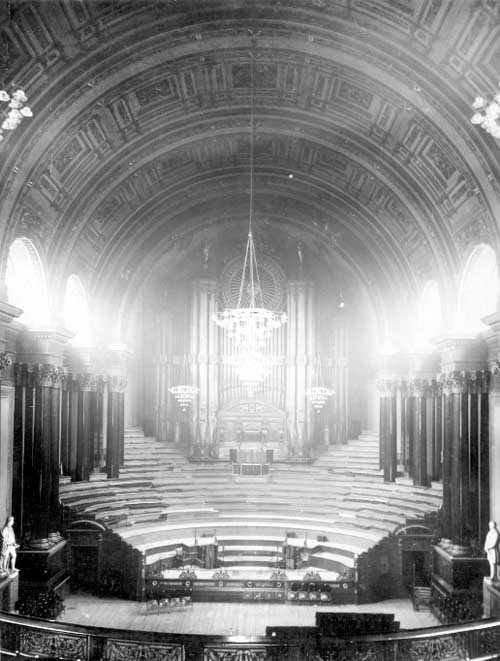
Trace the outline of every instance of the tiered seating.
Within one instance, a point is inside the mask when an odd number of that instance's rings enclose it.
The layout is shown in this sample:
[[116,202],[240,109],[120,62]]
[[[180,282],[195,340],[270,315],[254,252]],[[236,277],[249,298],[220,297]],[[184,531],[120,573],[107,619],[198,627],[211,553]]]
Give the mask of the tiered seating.
[[136,431],[128,433],[125,442],[125,465],[118,480],[107,480],[100,476],[89,483],[61,484],[61,500],[76,515],[105,523],[122,542],[139,552],[148,566],[163,560],[168,566],[191,549],[208,544],[217,544],[218,564],[223,567],[276,567],[283,560],[283,544],[302,550],[307,547],[307,566],[341,574],[353,567],[356,558],[377,544],[399,525],[437,510],[442,502],[439,484],[429,488],[414,487],[407,479],[384,484],[378,461],[378,440],[375,434],[366,433],[345,445],[331,447],[313,465],[273,464],[269,482],[264,482],[250,477],[238,482],[233,481],[229,462],[191,463],[173,445],[159,442]]

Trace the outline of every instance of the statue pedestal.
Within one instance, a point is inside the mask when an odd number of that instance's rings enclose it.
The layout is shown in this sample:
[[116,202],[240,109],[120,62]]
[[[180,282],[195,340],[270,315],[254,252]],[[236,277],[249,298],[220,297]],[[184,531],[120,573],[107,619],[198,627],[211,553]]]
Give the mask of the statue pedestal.
[[19,590],[19,571],[15,570],[14,572],[0,577],[0,610],[8,612],[14,612],[16,604],[18,600]]
[[46,550],[41,550],[29,549],[19,550],[17,554],[17,563],[22,571],[21,576],[21,593],[27,592],[58,591],[66,581],[69,575],[67,568],[67,540],[62,540]]
[[457,620],[478,619],[482,614],[483,582],[484,578],[489,572],[489,564],[486,558],[480,558],[453,554],[453,549],[444,549],[439,546],[433,546],[432,588],[432,601],[434,613],[443,623],[452,622]]
[[489,578],[484,578],[483,583],[483,617],[488,618],[494,617],[496,618],[500,617],[500,581],[493,581]]

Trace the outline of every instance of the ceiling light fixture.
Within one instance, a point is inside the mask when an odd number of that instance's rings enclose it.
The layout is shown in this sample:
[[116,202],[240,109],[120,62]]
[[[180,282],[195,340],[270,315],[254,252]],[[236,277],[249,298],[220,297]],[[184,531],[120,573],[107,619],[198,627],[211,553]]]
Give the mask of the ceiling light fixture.
[[484,130],[492,135],[495,139],[500,139],[500,91],[485,97],[481,96],[477,96],[472,105],[472,109],[476,111],[470,120],[472,124],[480,125]]
[[248,234],[241,280],[237,304],[235,308],[227,308],[213,315],[212,319],[220,328],[224,329],[232,340],[236,349],[242,355],[242,362],[248,364],[248,355],[265,348],[267,342],[274,331],[282,326],[287,320],[286,313],[267,309],[264,305],[252,228],[254,213],[254,144],[255,140],[254,105],[254,54],[253,49],[250,53],[251,60],[250,73],[251,96],[250,137],[250,198]]
[[31,109],[26,105],[27,97],[22,89],[16,89],[10,94],[6,91],[2,89],[0,92],[0,119],[2,120],[0,126],[0,140],[4,140],[4,131],[11,131],[18,127],[21,122],[24,118],[33,116]]

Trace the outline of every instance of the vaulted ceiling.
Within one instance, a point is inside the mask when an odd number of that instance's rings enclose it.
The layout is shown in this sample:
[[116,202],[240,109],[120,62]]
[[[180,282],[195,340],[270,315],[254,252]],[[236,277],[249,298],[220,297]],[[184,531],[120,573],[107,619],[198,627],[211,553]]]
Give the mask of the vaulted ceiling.
[[148,283],[152,286],[192,270],[208,251],[211,260],[222,263],[244,247],[249,206],[251,107],[254,114],[255,233],[257,248],[271,253],[288,269],[301,243],[312,275],[323,268],[344,282],[355,281],[372,293],[374,301],[412,296],[427,278],[437,278],[443,287],[453,287],[470,245],[483,241],[498,247],[500,211],[500,144],[470,122],[473,97],[496,88],[500,61],[500,18],[497,0],[47,0],[43,1],[3,0],[0,4],[0,71],[5,85],[21,85],[35,114],[0,142],[0,245],[6,248],[17,235],[31,238],[44,258],[54,290],[60,290],[68,274],[78,272],[94,295],[122,298]]

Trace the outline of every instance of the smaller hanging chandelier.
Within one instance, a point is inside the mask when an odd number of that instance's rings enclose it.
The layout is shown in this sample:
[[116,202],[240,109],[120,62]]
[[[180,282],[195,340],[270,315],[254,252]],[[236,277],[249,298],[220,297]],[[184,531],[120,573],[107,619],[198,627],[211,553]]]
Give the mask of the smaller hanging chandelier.
[[187,357],[184,355],[183,374],[183,379],[184,383],[174,386],[168,388],[169,392],[173,394],[182,411],[186,411],[199,392],[199,388],[187,383],[188,379],[188,364]]
[[316,412],[319,412],[323,407],[327,400],[334,394],[333,390],[323,386],[312,386],[306,390],[306,397],[308,398]]
[[190,385],[177,385],[169,388],[169,392],[173,394],[182,411],[186,411],[195,398],[198,394],[200,388]]
[[320,385],[321,379],[321,365],[318,357],[316,364],[316,370],[315,368],[316,375],[315,379],[317,384],[306,389],[306,396],[309,400],[317,413],[321,410],[328,399],[334,394],[335,391],[325,386]]
[[495,139],[500,139],[500,91],[486,97],[478,96],[474,101],[472,108],[476,111],[470,120],[472,124],[480,125],[484,130],[492,135]]
[[4,131],[12,131],[19,125],[24,118],[33,116],[31,109],[26,105],[27,97],[23,90],[17,89],[10,94],[4,90],[0,90],[0,141],[4,139]]

